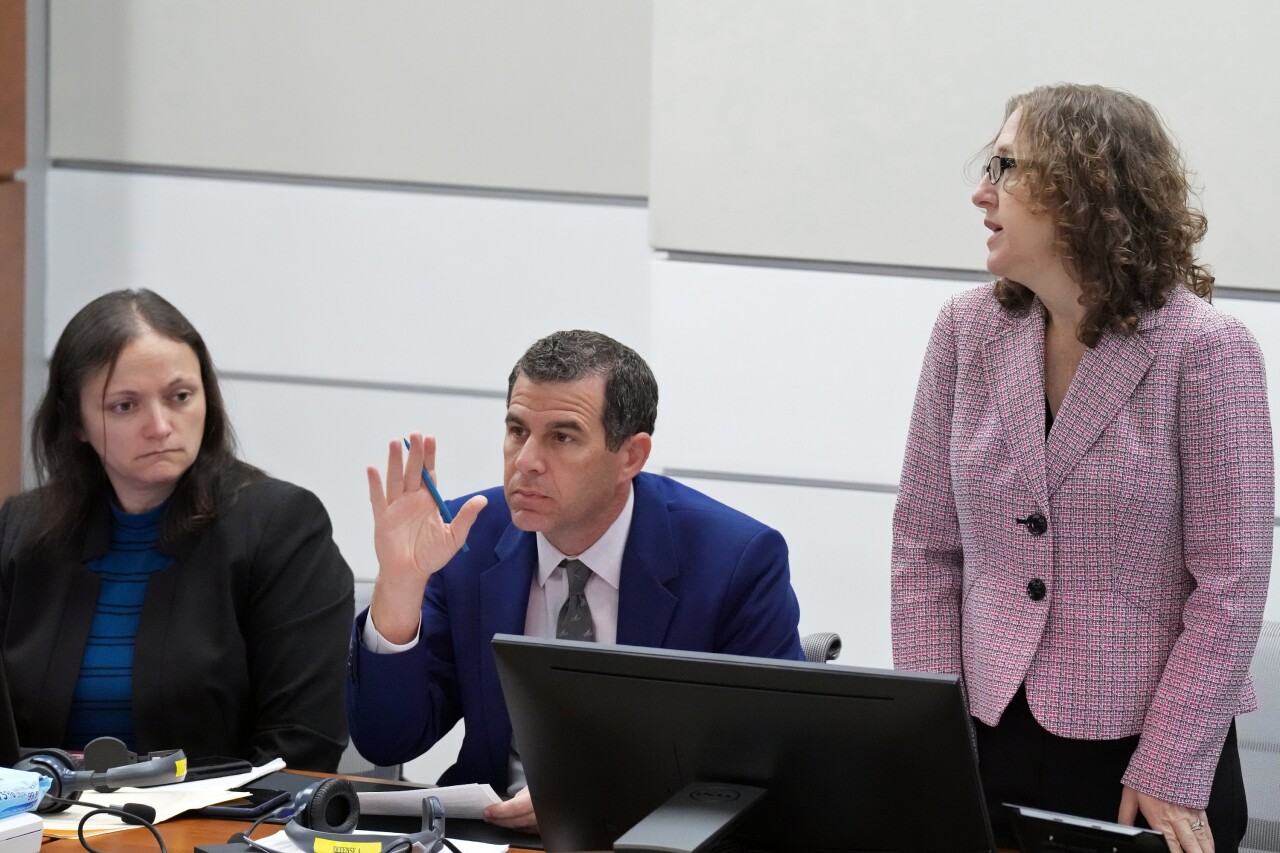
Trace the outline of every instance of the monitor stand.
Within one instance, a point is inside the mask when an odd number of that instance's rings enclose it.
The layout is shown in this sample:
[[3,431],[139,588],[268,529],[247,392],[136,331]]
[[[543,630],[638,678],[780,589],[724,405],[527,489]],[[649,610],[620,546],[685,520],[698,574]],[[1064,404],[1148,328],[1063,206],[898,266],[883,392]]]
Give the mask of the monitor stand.
[[674,795],[619,838],[614,845],[615,853],[693,853],[704,849],[727,830],[766,794],[765,789],[748,786],[710,783],[691,783]]

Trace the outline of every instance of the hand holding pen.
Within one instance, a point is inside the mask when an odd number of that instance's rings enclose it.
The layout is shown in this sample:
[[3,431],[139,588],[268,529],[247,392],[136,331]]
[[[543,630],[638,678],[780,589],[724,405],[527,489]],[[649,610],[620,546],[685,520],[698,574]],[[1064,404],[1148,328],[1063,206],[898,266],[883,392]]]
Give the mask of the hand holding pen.
[[435,462],[435,438],[414,433],[405,442],[408,451],[406,460],[400,441],[393,441],[389,447],[385,489],[377,468],[370,466],[367,471],[374,522],[374,538],[380,568],[372,604],[378,630],[390,642],[404,642],[399,637],[416,634],[422,596],[427,580],[465,546],[466,535],[488,500],[478,495],[467,501],[452,518],[430,475]]
[[[424,451],[424,463],[421,469],[421,478],[423,483],[429,490],[445,523],[450,523],[455,519],[430,475]],[[431,454],[431,461],[434,462],[434,441],[433,437],[428,437],[423,441],[431,440],[433,447]],[[404,438],[404,446],[407,451],[411,449],[410,439]],[[465,552],[470,549],[464,539],[461,550]]]

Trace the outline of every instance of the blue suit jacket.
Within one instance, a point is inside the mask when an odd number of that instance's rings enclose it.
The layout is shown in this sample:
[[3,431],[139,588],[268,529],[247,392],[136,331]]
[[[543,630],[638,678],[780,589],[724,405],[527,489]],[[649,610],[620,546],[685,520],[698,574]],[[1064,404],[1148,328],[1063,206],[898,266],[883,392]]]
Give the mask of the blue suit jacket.
[[[423,603],[420,641],[410,652],[376,655],[360,641],[367,611],[356,618],[351,641],[347,703],[352,741],[366,758],[378,764],[398,764],[421,755],[463,717],[467,731],[456,764],[441,777],[441,783],[486,782],[502,793],[507,787],[512,732],[490,644],[495,633],[523,634],[529,594],[537,566],[536,535],[513,527],[501,487],[484,492],[489,501],[469,534],[469,552],[460,552],[429,581]],[[666,477],[643,473],[634,478],[634,510],[621,570],[617,639],[619,644],[795,659],[803,658],[797,630],[799,606],[790,584],[786,543],[779,532]]]

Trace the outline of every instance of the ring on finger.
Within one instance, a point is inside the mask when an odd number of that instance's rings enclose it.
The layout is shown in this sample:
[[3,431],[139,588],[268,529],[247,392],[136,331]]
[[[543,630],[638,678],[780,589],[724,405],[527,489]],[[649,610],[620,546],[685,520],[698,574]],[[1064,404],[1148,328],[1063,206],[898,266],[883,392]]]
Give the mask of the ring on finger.
[[1204,824],[1202,819],[1197,818],[1195,821],[1190,824],[1190,828],[1193,832],[1202,830],[1204,828]]

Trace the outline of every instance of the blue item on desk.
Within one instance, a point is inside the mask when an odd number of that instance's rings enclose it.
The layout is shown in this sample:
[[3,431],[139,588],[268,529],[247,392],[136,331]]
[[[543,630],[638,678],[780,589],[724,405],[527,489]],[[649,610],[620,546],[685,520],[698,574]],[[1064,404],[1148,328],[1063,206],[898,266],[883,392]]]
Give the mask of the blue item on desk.
[[45,776],[28,771],[16,770],[5,767],[0,769],[0,819],[4,819],[23,813],[33,811],[49,791],[53,781]]

